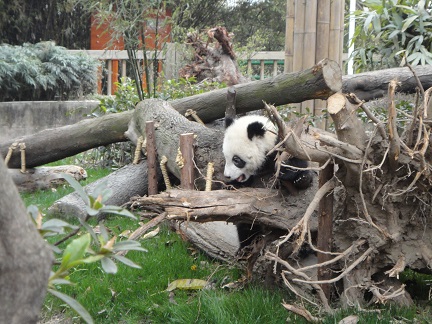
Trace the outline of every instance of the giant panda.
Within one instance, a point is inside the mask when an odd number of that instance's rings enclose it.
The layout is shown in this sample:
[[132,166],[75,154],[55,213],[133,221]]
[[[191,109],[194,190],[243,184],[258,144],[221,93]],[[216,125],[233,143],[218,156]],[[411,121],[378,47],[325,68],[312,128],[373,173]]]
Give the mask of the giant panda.
[[[267,153],[274,148],[278,140],[277,129],[270,119],[264,116],[256,115],[247,115],[236,119],[228,118],[225,119],[225,130],[222,149],[225,159],[224,175],[227,179],[229,184],[236,186],[248,186],[252,184],[254,176],[264,169],[269,169],[274,170],[275,161],[275,154],[267,156]],[[289,181],[296,189],[306,189],[311,185],[313,177],[313,172],[306,170],[296,170],[285,167],[281,167],[279,175],[279,179]],[[261,232],[261,228],[254,228],[249,224],[239,223],[237,228],[241,249],[250,244],[253,240],[257,233]],[[290,165],[299,168],[307,168],[308,164],[306,161],[293,157],[284,162],[285,165]]]

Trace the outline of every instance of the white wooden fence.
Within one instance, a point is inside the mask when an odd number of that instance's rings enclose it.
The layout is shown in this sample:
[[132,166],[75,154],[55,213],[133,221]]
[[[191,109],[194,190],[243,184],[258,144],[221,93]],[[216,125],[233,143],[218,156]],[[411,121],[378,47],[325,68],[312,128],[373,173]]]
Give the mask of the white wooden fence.
[[[104,61],[106,81],[106,87],[103,88],[105,94],[111,95],[114,88],[113,83],[120,77],[130,77],[127,66],[129,58],[126,50],[70,50],[71,53],[85,53],[102,61]],[[275,76],[283,71],[284,51],[271,52],[267,51],[261,52],[256,52],[250,55],[241,55],[236,59],[242,64],[246,64],[247,68],[247,75],[251,76],[257,79],[263,79],[267,77]],[[179,69],[185,65],[185,60],[184,48],[174,44],[167,44],[166,50],[157,51],[155,56],[155,52],[151,51],[147,51],[146,55],[151,64],[156,64],[155,59],[157,63],[162,62],[163,76],[166,79],[173,79],[177,78]],[[145,59],[142,51],[136,51],[136,59],[142,61]]]

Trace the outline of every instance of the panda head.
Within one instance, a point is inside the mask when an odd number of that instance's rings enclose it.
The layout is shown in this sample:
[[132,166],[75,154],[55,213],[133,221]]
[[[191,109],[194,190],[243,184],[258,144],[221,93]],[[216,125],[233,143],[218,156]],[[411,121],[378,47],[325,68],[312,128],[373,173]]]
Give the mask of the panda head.
[[223,152],[225,159],[225,164],[224,175],[232,181],[245,182],[249,180],[251,176],[255,175],[265,163],[267,153],[274,147],[277,138],[276,129],[272,122],[267,117],[261,116],[249,115],[233,120],[226,121],[226,129],[223,144]]

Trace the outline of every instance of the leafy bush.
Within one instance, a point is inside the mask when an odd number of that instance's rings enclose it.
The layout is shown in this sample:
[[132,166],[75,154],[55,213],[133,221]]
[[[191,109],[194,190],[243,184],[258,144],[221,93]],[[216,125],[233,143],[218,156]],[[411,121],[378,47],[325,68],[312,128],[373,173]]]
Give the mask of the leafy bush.
[[114,113],[121,112],[134,109],[136,105],[139,101],[139,97],[137,91],[135,81],[127,77],[122,77],[120,82],[115,82],[116,87],[117,85],[117,90],[113,96],[102,96],[100,99],[100,103],[96,110],[98,110],[104,113]]
[[213,90],[226,87],[226,84],[217,82],[212,82],[205,80],[198,82],[194,76],[189,78],[180,78],[177,80],[168,80],[163,84],[162,88],[159,92],[158,97],[164,100],[171,100],[178,99],[198,94],[207,92]]
[[368,70],[398,66],[403,62],[404,58],[412,65],[425,64],[432,64],[432,33],[430,32],[432,24],[431,5],[424,1],[412,0],[393,0],[389,1],[373,0],[367,0],[361,3],[365,10],[355,12],[357,22],[355,35],[353,40],[357,49],[353,54],[355,62],[355,68],[358,72]]
[[97,84],[97,70],[99,65],[98,61],[84,54],[70,54],[65,48],[57,46],[52,42],[42,42],[35,44],[25,44],[22,46],[13,46],[6,44],[0,44],[0,101],[35,100],[69,100],[78,98],[95,92]]

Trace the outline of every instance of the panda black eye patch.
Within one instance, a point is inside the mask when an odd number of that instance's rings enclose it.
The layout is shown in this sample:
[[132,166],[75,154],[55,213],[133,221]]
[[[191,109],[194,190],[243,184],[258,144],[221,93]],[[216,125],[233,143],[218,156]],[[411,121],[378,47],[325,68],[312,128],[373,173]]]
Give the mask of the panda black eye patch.
[[246,164],[246,162],[236,155],[234,155],[232,159],[232,160],[234,164],[237,168],[243,168]]

